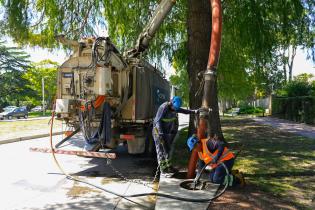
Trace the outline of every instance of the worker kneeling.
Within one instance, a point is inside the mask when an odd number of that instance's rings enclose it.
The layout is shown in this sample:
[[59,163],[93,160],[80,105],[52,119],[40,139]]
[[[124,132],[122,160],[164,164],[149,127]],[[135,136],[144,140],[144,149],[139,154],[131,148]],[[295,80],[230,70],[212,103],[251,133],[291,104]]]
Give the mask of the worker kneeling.
[[187,144],[191,152],[196,146],[198,153],[199,158],[197,168],[197,177],[201,173],[201,169],[206,165],[209,165],[211,169],[209,177],[210,181],[217,184],[223,184],[225,180],[226,174],[227,176],[226,170],[223,164],[218,163],[224,163],[227,169],[230,174],[232,173],[233,180],[231,184],[233,186],[238,185],[245,186],[244,176],[236,170],[231,171],[234,164],[235,156],[226,146],[224,142],[220,140],[216,134],[212,134],[209,139],[202,139],[200,140],[194,135],[187,140]]

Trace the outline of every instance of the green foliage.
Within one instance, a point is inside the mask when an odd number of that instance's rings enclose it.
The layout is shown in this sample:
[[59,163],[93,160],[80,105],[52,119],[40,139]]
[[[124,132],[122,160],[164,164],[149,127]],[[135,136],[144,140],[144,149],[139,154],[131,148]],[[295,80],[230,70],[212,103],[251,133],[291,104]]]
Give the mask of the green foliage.
[[293,82],[289,82],[285,88],[287,92],[288,95],[286,96],[290,97],[303,96],[307,96],[311,94],[311,87],[307,82],[299,81],[291,81]]
[[[244,99],[253,93],[255,89],[259,91],[263,91],[265,95],[271,92],[271,86],[275,88],[281,86],[285,80],[283,71],[279,67],[283,63],[288,61],[281,60],[279,53],[284,46],[288,47],[293,44],[305,46],[310,49],[309,53],[314,55],[314,42],[312,41],[314,36],[314,19],[315,15],[314,4],[309,1],[291,0],[271,1],[265,0],[263,1],[223,1],[224,12],[223,17],[223,30],[222,49],[219,70],[219,88],[221,97],[233,99]],[[265,83],[264,88],[259,84]]]
[[170,80],[171,84],[178,88],[178,92],[177,90],[178,95],[182,97],[185,106],[189,105],[189,80],[187,70],[187,60],[185,59],[187,56],[187,51],[184,47],[186,43],[182,43],[177,51],[175,52],[172,66],[173,66],[175,70],[175,74],[170,76]]
[[299,97],[273,97],[272,104],[272,115],[276,116],[280,118],[286,119],[294,121],[299,122],[310,124],[315,124],[315,97],[309,96],[301,96]]
[[56,89],[57,71],[58,63],[54,62],[50,60],[44,60],[38,63],[32,63],[23,76],[23,78],[29,81],[29,85],[26,86],[31,89],[36,93],[31,96],[27,97],[29,101],[32,101],[33,105],[39,105],[41,104],[42,96],[42,78],[44,78],[45,90],[45,101],[47,101],[49,106],[52,102],[53,98],[54,97],[56,93]]
[[47,117],[51,116],[52,113],[51,110],[45,110],[45,115],[43,115],[43,112],[30,112],[28,113],[29,117],[30,118],[34,117],[38,117],[47,116]]
[[250,114],[263,113],[264,111],[265,110],[261,107],[245,106],[241,106],[240,109],[240,114]]
[[102,16],[100,10],[101,5],[99,0],[73,0],[69,1],[59,0],[38,0],[34,1],[18,0],[13,0],[11,1],[4,1],[0,2],[3,6],[5,11],[3,30],[12,37],[13,37],[16,42],[23,44],[28,44],[37,45],[45,47],[57,47],[56,43],[55,36],[62,33],[66,34],[68,38],[78,39],[82,36],[87,35],[92,35],[96,33],[94,26],[97,24],[104,27],[104,20],[100,18]]
[[29,63],[27,54],[18,48],[14,47],[5,47],[4,42],[0,42],[0,106],[11,105],[20,105],[20,101],[25,100],[25,95],[32,94],[32,90],[26,87],[29,82],[22,77]]
[[[252,95],[255,89],[264,94],[272,92],[270,86],[281,87],[285,81],[284,72],[277,67],[288,63],[288,56],[282,56],[282,52],[287,50],[291,46],[301,46],[307,49],[310,57],[315,61],[315,48],[314,44],[315,30],[314,24],[315,16],[315,5],[314,1],[296,0],[254,0],[250,1],[222,1],[223,11],[223,31],[221,60],[219,64],[218,82],[219,96],[228,99],[245,99]],[[0,1],[3,6],[4,13],[1,30],[12,37],[19,43],[25,44],[38,45],[45,47],[57,47],[54,37],[59,34],[65,34],[67,38],[78,39],[83,36],[97,36],[99,28],[107,28],[114,43],[123,51],[131,48],[159,2],[151,0],[134,1],[130,0],[73,0],[69,1],[61,0],[41,0],[29,1],[12,0],[10,1]],[[194,1],[178,0],[171,13],[165,21],[153,40],[147,54],[142,55],[153,61],[161,64],[161,57],[167,58],[171,63],[176,64],[176,76],[172,77],[172,81],[177,84],[182,83],[188,85],[186,74],[188,56],[186,43],[188,39],[197,36],[187,35],[187,23],[189,3]],[[266,83],[265,87],[260,87],[260,83]],[[200,24],[211,20],[203,19]],[[183,96],[188,94],[183,92]]]
[[309,96],[315,93],[313,91],[314,89],[314,84],[313,86],[314,80],[312,83],[311,80],[313,77],[313,75],[311,74],[305,74],[305,73],[297,76],[290,82],[287,83],[287,84],[283,89],[278,91],[277,94],[280,96],[296,97],[299,96]]

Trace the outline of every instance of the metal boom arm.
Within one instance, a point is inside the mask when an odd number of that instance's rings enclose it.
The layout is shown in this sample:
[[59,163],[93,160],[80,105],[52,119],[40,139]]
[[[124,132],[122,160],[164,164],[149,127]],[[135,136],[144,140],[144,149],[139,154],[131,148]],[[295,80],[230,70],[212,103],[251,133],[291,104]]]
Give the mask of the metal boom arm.
[[163,21],[169,13],[176,2],[176,0],[162,0],[160,4],[159,4],[150,20],[140,35],[139,35],[135,48],[133,49],[129,52],[131,57],[135,57],[139,55],[140,53],[145,51],[148,47],[151,40],[153,38]]

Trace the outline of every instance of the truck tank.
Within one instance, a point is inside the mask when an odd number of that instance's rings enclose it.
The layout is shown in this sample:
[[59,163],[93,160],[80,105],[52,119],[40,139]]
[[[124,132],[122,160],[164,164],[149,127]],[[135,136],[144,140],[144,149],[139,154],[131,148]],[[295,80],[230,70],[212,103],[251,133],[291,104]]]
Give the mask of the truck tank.
[[[68,126],[76,129],[80,129],[87,142],[95,144],[99,149],[100,145],[113,148],[123,141],[127,141],[128,149],[129,153],[136,154],[145,152],[145,148],[152,151],[151,124],[153,119],[160,104],[170,99],[170,85],[159,70],[143,59],[123,57],[109,39],[101,37],[96,39],[84,39],[76,43],[72,41],[72,46],[75,52],[58,68],[57,87],[57,94],[56,107],[57,119],[64,120]],[[99,131],[102,120],[103,120],[105,103],[108,104],[110,114],[109,129],[103,129],[102,135],[96,135]],[[104,140],[106,135],[111,137]]]

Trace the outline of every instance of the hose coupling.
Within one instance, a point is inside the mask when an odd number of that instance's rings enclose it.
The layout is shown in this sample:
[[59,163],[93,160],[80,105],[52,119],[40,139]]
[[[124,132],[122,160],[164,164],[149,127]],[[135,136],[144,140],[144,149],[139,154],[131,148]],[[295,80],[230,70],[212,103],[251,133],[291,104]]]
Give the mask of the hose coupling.
[[212,109],[211,108],[201,107],[199,110],[200,115],[198,116],[203,117],[205,118],[209,116],[210,112],[212,112]]
[[217,76],[217,71],[215,67],[211,67],[213,68],[208,68],[204,73],[204,79],[206,80],[210,80],[215,77]]

